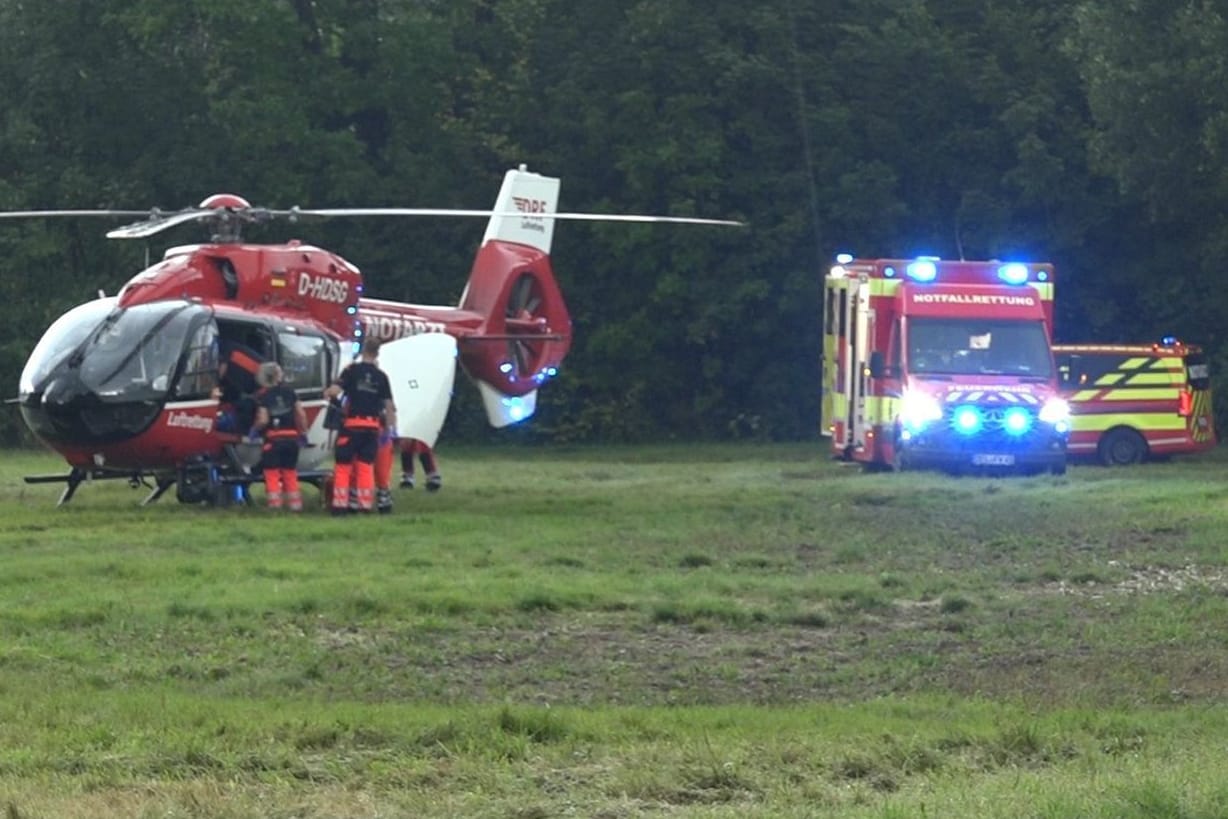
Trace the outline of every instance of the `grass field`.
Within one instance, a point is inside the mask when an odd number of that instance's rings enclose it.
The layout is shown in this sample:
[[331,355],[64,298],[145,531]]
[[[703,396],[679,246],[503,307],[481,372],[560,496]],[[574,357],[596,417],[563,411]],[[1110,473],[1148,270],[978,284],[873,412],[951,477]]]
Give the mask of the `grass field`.
[[83,486],[69,505],[56,509],[57,486],[23,484],[20,476],[59,470],[56,460],[40,453],[7,452],[0,466],[0,800],[6,819],[113,817],[603,817],[1218,817],[1228,815],[1228,709],[1228,454],[1117,470],[1077,465],[1063,478],[980,479],[920,473],[870,475],[829,461],[817,443],[803,445],[442,451],[446,488],[436,495],[401,490],[392,516],[347,518],[180,506],[170,497],[141,508],[143,493],[118,482]]

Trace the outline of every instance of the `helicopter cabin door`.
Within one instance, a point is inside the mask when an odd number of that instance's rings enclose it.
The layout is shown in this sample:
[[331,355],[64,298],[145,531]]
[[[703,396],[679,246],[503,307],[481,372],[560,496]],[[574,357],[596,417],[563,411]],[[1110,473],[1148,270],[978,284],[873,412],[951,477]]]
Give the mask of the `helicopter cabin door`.
[[849,444],[853,453],[865,451],[869,436],[871,419],[868,406],[870,391],[869,359],[874,329],[873,312],[870,307],[870,288],[867,280],[851,279],[850,284],[850,295],[846,307],[848,314],[846,321],[849,328],[848,384],[849,388],[848,414]]
[[870,290],[868,282],[855,278],[833,277],[827,279],[825,293],[822,416],[822,433],[831,435],[833,452],[837,457],[848,458],[864,447],[869,424],[867,400],[869,390],[868,363],[873,317],[869,301]]
[[383,344],[380,353],[380,365],[389,378],[397,411],[397,435],[401,438],[412,438],[423,441],[433,447],[446,418],[451,398],[456,368],[457,342],[453,336],[442,333],[425,333],[406,337]]

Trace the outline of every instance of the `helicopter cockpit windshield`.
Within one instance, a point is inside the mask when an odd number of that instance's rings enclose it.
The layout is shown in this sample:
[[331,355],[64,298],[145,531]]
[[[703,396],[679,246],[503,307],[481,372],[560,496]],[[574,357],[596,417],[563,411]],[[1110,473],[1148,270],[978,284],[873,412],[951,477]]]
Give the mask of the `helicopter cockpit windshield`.
[[176,380],[184,370],[192,393],[200,392],[204,385],[194,383],[202,374],[216,372],[216,326],[210,308],[188,301],[176,300],[119,308],[113,298],[103,298],[79,306],[54,323],[37,345],[22,374],[20,385],[22,410],[37,433],[53,439],[114,438],[134,434],[151,421],[164,401],[183,392]]
[[44,337],[29,362],[22,378],[22,393],[35,391],[43,377],[62,367],[75,371],[83,387],[103,400],[159,400],[166,396],[187,341],[199,318],[209,315],[207,309],[189,302],[166,302],[102,311],[108,300],[99,300],[82,306],[66,315],[73,322],[57,322]]

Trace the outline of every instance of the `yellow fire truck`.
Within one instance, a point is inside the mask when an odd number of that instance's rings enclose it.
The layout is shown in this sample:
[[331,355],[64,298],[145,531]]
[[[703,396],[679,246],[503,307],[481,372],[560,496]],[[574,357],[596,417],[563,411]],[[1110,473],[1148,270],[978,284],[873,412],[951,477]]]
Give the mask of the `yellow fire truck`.
[[1062,389],[1071,409],[1072,429],[1067,449],[1072,456],[1094,457],[1106,465],[1126,465],[1176,454],[1196,453],[1213,448],[1217,442],[1213,419],[1209,366],[1202,348],[1167,338],[1158,344],[1112,345],[1053,345]]

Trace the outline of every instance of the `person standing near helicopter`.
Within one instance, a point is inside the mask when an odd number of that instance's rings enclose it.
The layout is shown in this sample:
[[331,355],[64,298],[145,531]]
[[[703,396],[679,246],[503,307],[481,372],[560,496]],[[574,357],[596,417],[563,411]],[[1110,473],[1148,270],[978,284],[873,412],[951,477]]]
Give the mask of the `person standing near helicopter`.
[[396,428],[396,410],[388,377],[378,366],[380,340],[370,337],[365,340],[359,360],[347,366],[324,392],[326,398],[334,400],[344,393],[344,417],[336,441],[331,513],[335,515],[347,514],[352,483],[355,490],[358,511],[365,512],[373,511],[375,498],[375,463],[380,443],[380,436],[384,423],[391,429]]
[[261,388],[253,430],[264,437],[262,467],[267,493],[268,509],[288,508],[298,513],[303,507],[297,469],[301,440],[306,436],[307,426],[306,413],[294,389],[284,383],[284,372],[276,362],[267,362],[260,365],[256,378]]
[[415,457],[420,461],[426,476],[426,488],[428,492],[438,491],[442,485],[442,480],[438,465],[438,460],[433,448],[426,441],[410,438],[400,440],[400,456],[402,467],[402,476],[400,485],[402,488],[413,489],[415,485]]

